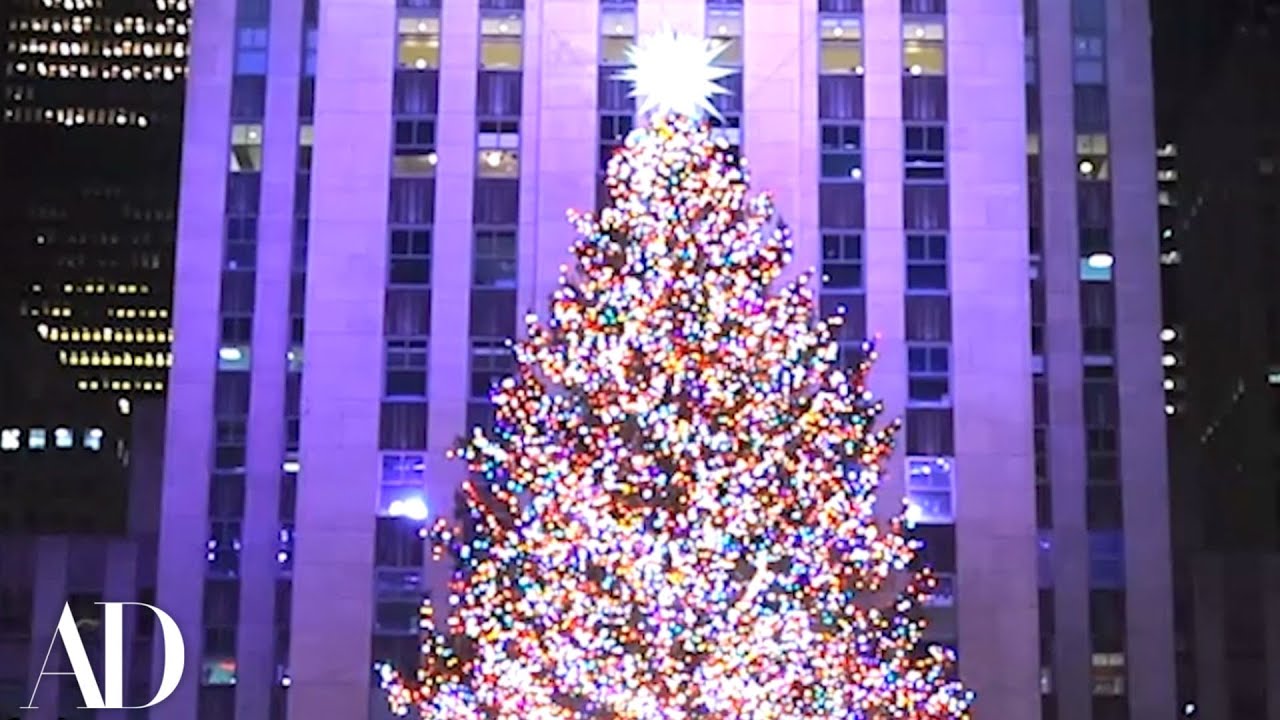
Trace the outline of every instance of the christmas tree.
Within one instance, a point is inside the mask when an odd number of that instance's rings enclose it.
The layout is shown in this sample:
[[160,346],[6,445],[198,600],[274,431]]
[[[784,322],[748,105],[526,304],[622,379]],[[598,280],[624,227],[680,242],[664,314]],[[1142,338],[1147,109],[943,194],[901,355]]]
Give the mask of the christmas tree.
[[[437,526],[438,538],[459,560],[446,628],[437,633],[429,604],[423,606],[425,666],[412,684],[387,667],[383,672],[393,711],[439,720],[634,720],[874,718],[967,718],[973,696],[953,679],[952,651],[922,643],[918,610],[935,579],[912,563],[917,546],[898,520],[877,522],[874,493],[898,425],[876,422],[881,409],[864,384],[875,354],[869,343],[853,366],[839,360],[833,331],[840,318],[817,318],[807,276],[782,283],[791,241],[767,194],[749,198],[745,169],[698,115],[717,76],[707,63],[677,62],[688,92],[643,106],[648,125],[633,131],[607,168],[612,204],[597,215],[571,215],[580,235],[546,321],[528,317],[526,339],[514,345],[518,373],[495,389],[496,430],[477,434],[458,451],[473,472],[463,490],[473,529]],[[664,35],[664,62],[705,51],[706,45]],[[644,65],[637,62],[636,90],[644,92]]]

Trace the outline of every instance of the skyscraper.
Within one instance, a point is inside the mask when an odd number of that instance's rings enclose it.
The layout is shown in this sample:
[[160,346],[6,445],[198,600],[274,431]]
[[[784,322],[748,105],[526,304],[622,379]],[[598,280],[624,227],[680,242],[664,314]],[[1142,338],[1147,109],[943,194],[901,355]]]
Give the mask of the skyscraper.
[[[169,363],[169,307],[183,92],[189,25],[188,1],[44,0],[7,4],[2,24],[5,75],[0,103],[0,152],[9,181],[0,200],[0,231],[6,258],[0,273],[0,326],[6,350],[0,364],[0,428],[31,454],[8,457],[0,484],[0,528],[65,531],[63,516],[82,529],[123,526],[123,502],[124,468],[96,469],[91,475],[101,483],[86,494],[76,487],[86,478],[74,467],[59,468],[43,451],[41,438],[58,432],[127,434],[129,403],[140,395],[162,393]],[[52,516],[40,498],[46,491],[67,496]]]
[[197,5],[185,133],[169,422],[158,601],[191,636],[187,663],[201,673],[152,714],[162,718],[369,718],[381,702],[371,685],[373,660],[416,665],[418,605],[445,570],[425,559],[420,529],[431,516],[449,515],[464,469],[444,452],[470,425],[487,423],[486,390],[513,367],[504,342],[555,288],[572,234],[563,213],[597,204],[604,160],[637,119],[625,83],[615,78],[631,40],[665,25],[723,41],[727,94],[717,97],[719,131],[748,158],[756,187],[771,189],[797,240],[795,266],[820,268],[822,308],[849,317],[842,344],[880,334],[876,389],[907,427],[886,495],[905,498],[948,588],[929,609],[935,638],[958,645],[964,682],[978,692],[978,713],[995,717],[1160,717],[1172,712],[1169,591],[1149,47],[1144,3],[1046,0],[1025,12],[1018,0],[861,2],[857,0],[571,2],[559,0],[457,2],[342,0]]

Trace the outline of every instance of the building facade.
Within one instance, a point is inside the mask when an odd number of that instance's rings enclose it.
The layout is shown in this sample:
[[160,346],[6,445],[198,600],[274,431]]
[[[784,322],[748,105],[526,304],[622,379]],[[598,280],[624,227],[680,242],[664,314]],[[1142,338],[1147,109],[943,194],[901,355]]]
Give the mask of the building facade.
[[[0,159],[10,180],[0,200],[0,238],[6,258],[0,269],[0,332],[6,349],[0,358],[0,428],[29,437],[57,429],[127,431],[129,405],[138,398],[163,393],[170,362],[170,302],[182,113],[190,12],[187,0],[82,0],[63,2],[5,2],[0,21],[3,73],[0,83]],[[19,520],[0,523],[0,530],[63,533],[66,528],[42,520],[48,511],[36,495],[9,488],[45,488],[68,497],[61,507],[72,509],[82,473],[52,473],[46,460],[20,465],[11,457],[0,481],[0,504]],[[105,487],[123,488],[128,473],[122,468],[95,468]],[[96,492],[85,494],[73,513],[92,515],[99,509]],[[118,491],[112,505],[124,504]]]
[[929,607],[934,638],[959,645],[961,677],[978,693],[978,713],[993,717],[1166,717],[1173,708],[1158,284],[1150,72],[1145,5],[1137,0],[1020,3],[1016,0],[748,0],[741,2],[526,0],[399,0],[247,0],[197,4],[184,143],[175,306],[177,331],[170,400],[157,601],[188,631],[188,666],[201,670],[150,716],[208,720],[378,716],[372,662],[417,663],[417,608],[448,570],[425,558],[420,528],[433,515],[450,514],[464,469],[444,453],[470,425],[488,423],[487,388],[512,368],[502,340],[517,335],[523,311],[545,307],[572,238],[564,211],[596,205],[608,153],[637,121],[627,85],[614,78],[631,40],[664,26],[725,41],[721,132],[748,157],[756,189],[771,190],[796,239],[794,270],[821,268],[823,309],[847,312],[846,343],[880,335],[875,390],[906,423],[906,437],[884,493],[886,509],[904,496],[949,590]]
[[1264,90],[1280,80],[1280,2],[1245,3],[1233,17],[1234,28],[1215,64],[1185,100],[1186,116],[1179,133],[1177,214],[1169,229],[1177,241],[1181,269],[1170,289],[1179,296],[1184,343],[1175,357],[1186,386],[1173,436],[1191,471],[1178,476],[1175,514],[1187,595],[1184,625],[1191,657],[1185,683],[1185,708],[1206,719],[1280,718],[1280,471],[1277,435],[1280,431],[1280,293],[1273,282],[1280,264],[1275,242],[1280,211],[1280,102]]

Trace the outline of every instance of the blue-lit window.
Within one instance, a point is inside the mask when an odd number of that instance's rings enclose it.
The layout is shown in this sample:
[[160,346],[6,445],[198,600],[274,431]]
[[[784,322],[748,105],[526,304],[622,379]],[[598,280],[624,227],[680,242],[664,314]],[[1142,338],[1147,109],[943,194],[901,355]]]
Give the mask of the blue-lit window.
[[514,354],[504,341],[473,341],[471,351],[471,377],[469,397],[475,400],[488,400],[495,385],[505,379],[514,375],[516,369]]
[[861,127],[856,124],[843,124],[823,123],[821,130],[822,149],[821,154],[821,170],[823,179],[833,179],[857,180],[862,178],[862,142]]
[[1105,76],[1105,38],[1101,35],[1077,34],[1074,38],[1074,82],[1078,85],[1104,85],[1106,81]]
[[207,557],[209,575],[217,576],[234,576],[238,574],[241,547],[241,525],[239,521],[217,520],[211,522],[210,537],[207,543]]
[[421,454],[385,454],[382,458],[378,511],[378,515],[386,517],[397,517],[421,520],[426,518],[428,510],[425,497],[425,456]]
[[949,385],[950,359],[950,349],[948,345],[939,343],[908,343],[908,400],[911,404],[934,405],[950,405]]
[[1089,552],[1090,586],[1097,589],[1122,589],[1125,583],[1124,544],[1123,532],[1116,530],[1110,531],[1093,531],[1089,533]]
[[907,519],[912,522],[925,525],[954,523],[954,484],[953,461],[950,457],[908,457],[907,462],[908,475],[906,485]]
[[1047,531],[1039,531],[1037,535],[1037,569],[1038,587],[1043,590],[1053,587],[1052,538],[1052,533]]
[[240,75],[265,75],[267,70],[267,62],[268,32],[265,27],[243,27],[238,30],[237,38],[235,68],[235,74]]

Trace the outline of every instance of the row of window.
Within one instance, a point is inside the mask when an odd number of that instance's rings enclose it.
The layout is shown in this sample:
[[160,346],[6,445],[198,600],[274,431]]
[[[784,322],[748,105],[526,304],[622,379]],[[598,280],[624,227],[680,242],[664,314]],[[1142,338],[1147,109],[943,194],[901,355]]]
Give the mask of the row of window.
[[[51,430],[41,427],[28,428],[25,434],[25,443],[28,450],[44,450],[48,448],[69,449],[76,447],[78,434],[80,446],[91,451],[101,451],[104,434],[102,428],[89,428],[82,431],[68,427],[56,427]],[[5,428],[0,431],[0,451],[17,451],[23,447],[24,434],[22,428]]]

